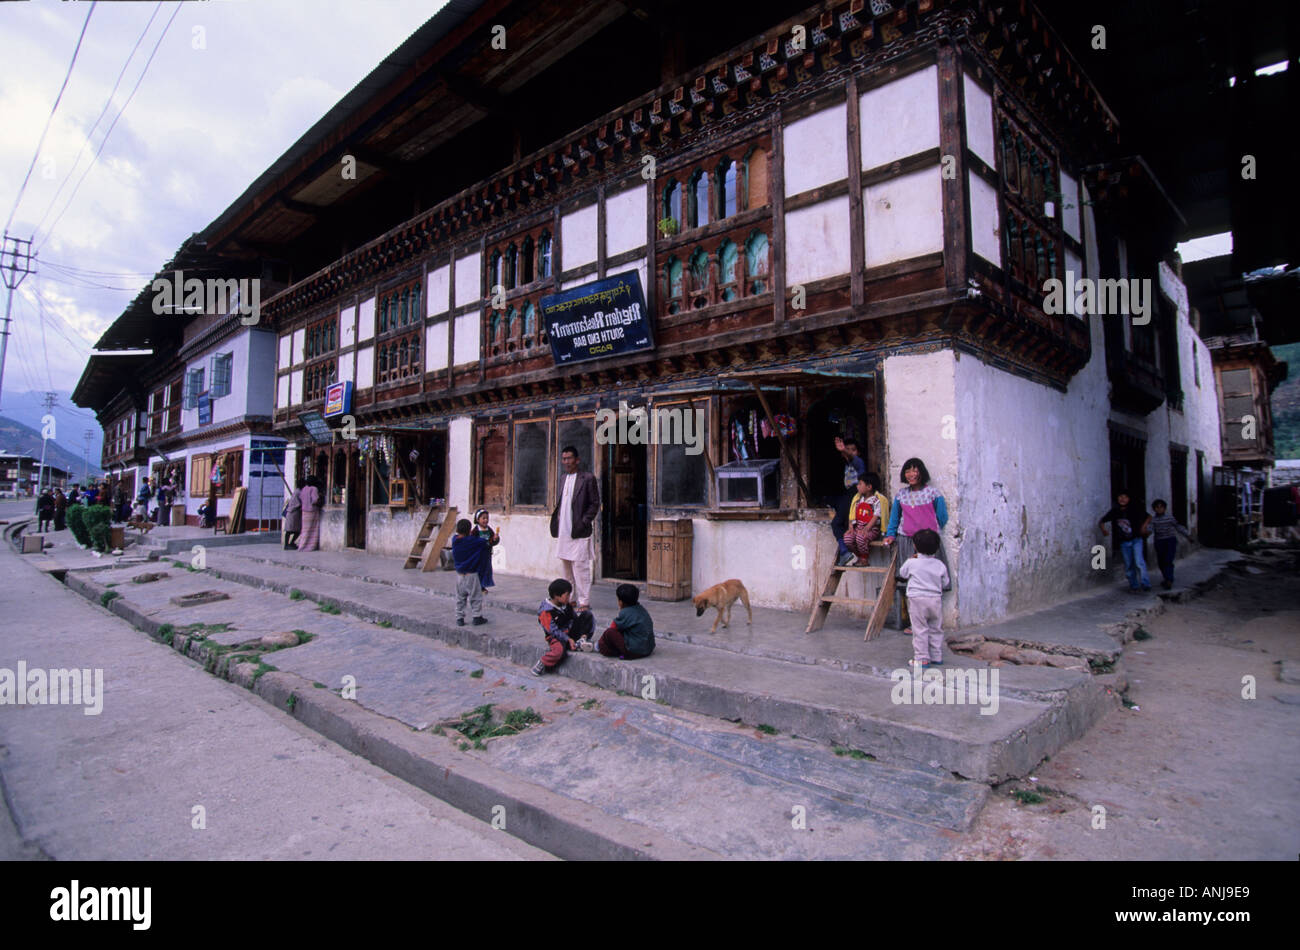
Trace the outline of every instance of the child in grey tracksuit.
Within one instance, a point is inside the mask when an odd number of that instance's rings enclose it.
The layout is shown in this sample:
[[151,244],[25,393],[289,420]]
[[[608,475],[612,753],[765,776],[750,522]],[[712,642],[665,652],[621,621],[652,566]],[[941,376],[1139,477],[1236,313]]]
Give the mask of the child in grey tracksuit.
[[942,591],[949,582],[948,570],[942,561],[935,556],[939,549],[939,537],[932,529],[922,529],[914,534],[912,539],[917,553],[899,567],[898,576],[907,581],[907,603],[913,630],[913,667],[923,669],[932,664],[942,665],[944,638],[942,630]]

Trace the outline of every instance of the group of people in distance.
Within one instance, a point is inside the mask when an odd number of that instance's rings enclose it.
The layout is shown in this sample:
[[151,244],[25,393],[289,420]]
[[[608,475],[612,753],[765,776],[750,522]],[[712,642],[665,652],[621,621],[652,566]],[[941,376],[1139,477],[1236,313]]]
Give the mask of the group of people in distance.
[[[111,508],[113,522],[124,522],[134,517],[141,520],[151,520],[163,525],[170,516],[170,507],[180,491],[170,470],[164,477],[144,477],[134,499],[130,498],[121,477],[113,475],[101,482],[91,482],[84,487],[75,482],[66,493],[60,488],[45,488],[37,497],[36,510],[40,532],[66,530],[66,511],[70,505],[106,505]],[[155,499],[158,504],[150,506]]]
[[923,461],[914,457],[902,463],[901,486],[892,503],[881,491],[882,483],[878,475],[867,471],[856,439],[836,437],[834,445],[844,461],[844,492],[832,502],[836,513],[830,525],[837,541],[837,564],[842,567],[867,565],[873,541],[898,548],[898,584],[903,596],[904,632],[913,635],[913,667],[921,669],[942,664],[942,593],[952,588],[941,533],[949,518],[944,496],[930,484],[930,475]]
[[1114,506],[1102,516],[1098,523],[1103,535],[1111,535],[1114,551],[1122,557],[1130,592],[1144,592],[1152,590],[1145,559],[1145,539],[1154,533],[1154,545],[1163,580],[1162,587],[1167,590],[1174,585],[1174,564],[1179,534],[1190,537],[1187,531],[1167,510],[1167,503],[1162,499],[1156,499],[1152,504],[1154,514],[1148,514],[1143,503],[1132,498],[1126,488],[1117,492]]

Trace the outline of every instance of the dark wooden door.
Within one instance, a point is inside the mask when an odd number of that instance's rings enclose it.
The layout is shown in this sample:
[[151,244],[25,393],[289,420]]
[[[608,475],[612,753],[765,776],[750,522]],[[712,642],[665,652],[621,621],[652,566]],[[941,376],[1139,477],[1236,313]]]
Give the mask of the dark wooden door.
[[366,489],[366,467],[359,462],[359,453],[351,451],[348,455],[345,493],[346,497],[346,546],[364,549],[366,545],[366,521],[367,509],[365,493]]
[[629,580],[645,580],[645,560],[647,523],[646,474],[647,450],[643,445],[610,445],[607,460],[607,498],[604,506],[608,528],[604,575]]

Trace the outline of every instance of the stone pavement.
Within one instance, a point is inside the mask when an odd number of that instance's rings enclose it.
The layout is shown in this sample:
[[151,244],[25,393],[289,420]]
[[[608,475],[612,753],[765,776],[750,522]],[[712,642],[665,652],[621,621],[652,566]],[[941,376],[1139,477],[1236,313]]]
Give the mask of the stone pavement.
[[[258,677],[254,689],[299,719],[405,779],[488,821],[499,805],[513,834],[563,857],[937,858],[949,851],[956,833],[970,826],[989,793],[985,784],[957,780],[942,770],[897,768],[844,748],[839,752],[803,736],[775,735],[591,687],[563,675],[537,679],[505,658],[489,658],[409,632],[322,610],[319,604],[222,579],[210,571],[186,571],[167,561],[69,572],[67,586],[94,600],[109,598],[109,609],[155,635],[165,623],[173,645],[201,658],[214,645],[234,645],[280,630],[305,630],[312,639],[263,657],[275,669]],[[544,720],[518,735],[490,739],[478,750],[453,728],[464,714],[489,703],[498,711],[534,709]],[[171,600],[202,589],[228,594],[228,599],[179,608]],[[475,784],[470,791],[442,784],[448,775]],[[167,577],[139,584],[131,578],[162,571]],[[246,680],[246,663],[229,673],[234,681]],[[571,656],[565,664],[602,659],[589,656]],[[354,685],[355,701],[341,698]]]

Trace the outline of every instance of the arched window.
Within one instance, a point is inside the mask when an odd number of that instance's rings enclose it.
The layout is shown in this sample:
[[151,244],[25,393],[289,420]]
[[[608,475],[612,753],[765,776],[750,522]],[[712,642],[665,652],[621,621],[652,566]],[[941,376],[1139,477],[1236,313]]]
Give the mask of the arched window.
[[378,348],[378,370],[381,380],[388,369],[387,350],[387,346],[382,346]]
[[518,252],[515,245],[511,244],[508,248],[505,254],[504,269],[504,284],[507,289],[514,289],[517,285],[517,268]]
[[718,253],[719,279],[718,283],[720,301],[730,301],[735,299],[740,295],[737,283],[738,261],[738,251],[737,246],[732,240],[725,240],[720,247]]
[[517,311],[513,305],[507,309],[505,320],[505,339],[508,341],[513,339],[515,333],[517,321]]
[[538,241],[538,273],[540,278],[548,278],[552,276],[552,239],[548,232],[543,232]]
[[681,211],[681,185],[674,179],[668,182],[663,191],[661,218],[674,220],[677,230],[681,229],[683,222]]
[[502,285],[502,254],[498,251],[494,251],[491,258],[490,271],[490,283],[489,290],[493,292],[496,287]]
[[758,294],[765,293],[769,289],[767,280],[769,245],[768,238],[764,233],[756,231],[751,234],[746,243],[746,272],[749,279],[750,294]]
[[683,284],[683,264],[676,256],[671,256],[666,263],[664,269],[664,298],[667,303],[667,312],[674,315],[682,310]]
[[521,265],[522,271],[521,283],[525,285],[531,283],[534,279],[534,245],[531,237],[527,237],[523,242],[522,247]]
[[709,302],[709,258],[703,248],[697,248],[690,259],[689,274],[689,281],[692,307],[696,309],[707,306]]
[[717,178],[715,192],[717,196],[717,211],[719,219],[734,215],[738,209],[738,171],[736,162],[730,159],[724,159],[717,172]]
[[[421,307],[421,301],[422,293],[420,285],[418,284],[411,289],[411,299],[410,314],[412,323],[421,323],[423,320],[423,315]],[[331,326],[331,338],[334,329]]]
[[709,224],[708,185],[708,176],[701,171],[697,171],[691,178],[688,223],[689,227],[700,227]]
[[404,338],[400,344],[398,359],[396,364],[404,375],[409,365],[409,359],[410,355],[408,343]]
[[494,311],[490,319],[489,334],[489,339],[492,344],[500,343],[499,336],[501,324],[501,315]]
[[535,317],[535,309],[531,303],[525,303],[522,313],[523,334],[526,345],[531,345],[536,326]]
[[402,292],[400,302],[400,311],[399,326],[404,327],[408,325],[410,321],[410,294],[409,289]]

